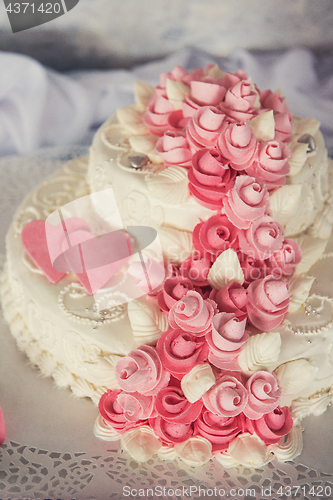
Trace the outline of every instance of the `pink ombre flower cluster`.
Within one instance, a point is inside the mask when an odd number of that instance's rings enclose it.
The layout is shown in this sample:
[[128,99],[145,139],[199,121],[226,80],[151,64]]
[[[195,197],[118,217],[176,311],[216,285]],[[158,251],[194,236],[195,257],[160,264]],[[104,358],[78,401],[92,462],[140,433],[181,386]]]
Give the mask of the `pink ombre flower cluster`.
[[[162,285],[152,292],[161,309],[168,317],[169,329],[161,335],[156,346],[141,346],[119,361],[116,367],[116,377],[120,390],[108,390],[100,400],[99,409],[105,423],[121,434],[136,426],[149,425],[163,444],[170,445],[182,442],[197,434],[212,442],[213,453],[224,451],[235,437],[244,432],[255,434],[268,445],[276,443],[291,430],[293,423],[289,408],[280,406],[282,391],[276,376],[266,371],[258,371],[250,377],[242,373],[237,360],[251,333],[247,328],[249,324],[261,331],[271,331],[283,322],[289,305],[288,279],[293,275],[301,257],[301,250],[294,241],[285,238],[282,226],[269,215],[269,194],[284,184],[290,169],[288,162],[290,151],[287,144],[291,136],[291,116],[283,98],[277,93],[257,89],[242,71],[222,76],[211,65],[189,72],[179,66],[171,72],[163,74],[143,118],[150,132],[159,137],[155,148],[164,160],[165,167],[178,166],[188,169],[189,190],[199,203],[216,212],[209,219],[198,221],[193,232],[194,254],[183,262],[172,265]],[[212,288],[209,273],[220,254],[230,249],[235,252],[244,275],[244,284],[232,282],[220,289]],[[216,382],[196,401],[191,403],[182,391],[182,378],[203,362],[210,366]],[[261,141],[254,135],[251,120],[266,112],[274,116],[274,139]],[[173,99],[169,98],[170,82],[175,82]]]
[[116,377],[121,389],[108,391],[102,395],[99,404],[99,411],[105,423],[121,435],[134,427],[149,425],[163,444],[172,445],[185,441],[192,436],[203,436],[211,442],[213,454],[226,450],[230,442],[240,433],[249,432],[258,436],[267,444],[276,443],[291,430],[293,424],[291,415],[287,407],[280,408],[281,390],[276,376],[264,371],[257,372],[247,379],[238,372],[217,369],[214,365],[215,383],[197,402],[189,403],[181,388],[181,378],[197,364],[209,360],[209,340],[181,330],[170,329],[162,335],[156,347],[143,346],[135,350],[118,362],[116,369]]

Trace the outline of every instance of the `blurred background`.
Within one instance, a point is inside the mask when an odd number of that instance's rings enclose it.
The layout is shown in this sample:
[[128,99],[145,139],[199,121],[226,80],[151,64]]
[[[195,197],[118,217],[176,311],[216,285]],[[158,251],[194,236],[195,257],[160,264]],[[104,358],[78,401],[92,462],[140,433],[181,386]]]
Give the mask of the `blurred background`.
[[216,56],[228,56],[237,48],[259,51],[283,50],[293,47],[309,48],[319,54],[324,54],[333,49],[333,0],[145,0],[80,0],[77,6],[66,14],[44,25],[14,34],[11,31],[4,4],[1,0],[0,5],[0,50],[17,52],[31,56],[44,64],[57,70],[84,69],[128,68],[140,63],[165,56],[184,47],[195,47]]

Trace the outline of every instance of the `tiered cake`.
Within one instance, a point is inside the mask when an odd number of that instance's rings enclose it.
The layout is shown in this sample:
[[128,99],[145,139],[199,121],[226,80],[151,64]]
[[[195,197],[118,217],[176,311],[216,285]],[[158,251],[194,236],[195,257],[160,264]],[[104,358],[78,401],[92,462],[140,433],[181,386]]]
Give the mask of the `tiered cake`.
[[[317,120],[291,117],[283,97],[269,90],[260,91],[243,72],[223,74],[215,65],[189,72],[180,67],[162,75],[157,88],[141,83],[136,85],[136,104],[117,111],[96,133],[88,159],[73,160],[29,195],[18,209],[7,236],[7,263],[2,278],[3,309],[19,347],[44,374],[53,377],[59,387],[70,387],[75,394],[98,402],[100,413],[95,426],[95,434],[104,439],[122,439],[123,445],[136,460],[145,461],[155,452],[167,460],[178,456],[191,465],[201,465],[213,455],[226,467],[238,464],[261,465],[272,459],[288,460],[300,453],[302,445],[300,421],[306,414],[321,414],[332,401],[333,367],[333,279],[331,228],[333,223],[327,153]],[[155,227],[164,255],[163,263],[147,248],[145,265],[126,264],[105,278],[97,293],[106,297],[101,308],[84,273],[59,271],[50,258],[45,219],[75,200],[94,193],[91,199],[95,216],[111,227],[110,212],[99,192],[112,188],[124,227]],[[128,275],[142,291],[141,297],[129,301],[119,290]],[[83,239],[102,234],[74,219],[86,233]]]

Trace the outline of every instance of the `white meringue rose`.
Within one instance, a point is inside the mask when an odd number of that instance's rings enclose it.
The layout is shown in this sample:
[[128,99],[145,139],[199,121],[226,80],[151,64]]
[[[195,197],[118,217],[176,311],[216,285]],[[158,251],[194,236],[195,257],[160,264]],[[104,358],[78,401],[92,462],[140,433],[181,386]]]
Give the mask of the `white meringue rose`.
[[187,464],[191,466],[200,466],[207,462],[211,458],[212,448],[212,444],[206,439],[200,436],[190,437],[187,441],[175,445],[175,450],[180,458]]
[[143,426],[136,427],[125,432],[122,436],[122,443],[125,450],[130,454],[132,458],[139,462],[145,462],[151,458],[161,447],[162,445],[161,441],[157,438],[152,429],[148,426],[145,425]]
[[253,335],[249,338],[237,359],[237,361],[241,369],[245,374],[250,375],[258,371],[265,370],[271,365],[277,362],[278,360],[281,348],[281,337],[279,332],[265,332],[255,335]]
[[274,372],[279,380],[283,395],[290,395],[297,394],[308,386],[315,378],[319,368],[311,364],[308,360],[302,358],[296,360],[290,361],[278,366]]
[[232,282],[236,282],[242,285],[244,282],[244,274],[241,267],[237,254],[233,249],[229,248],[220,254],[210,269],[207,278],[210,285],[215,289],[219,290],[225,286]]
[[236,461],[242,465],[247,466],[255,467],[259,467],[266,464],[270,461],[270,452],[268,448],[263,441],[259,439],[256,435],[252,435],[248,433],[244,433],[237,436],[230,444],[228,450],[229,455]]
[[211,367],[209,363],[202,363],[194,366],[190,372],[183,376],[181,383],[181,388],[185,396],[191,404],[197,401],[214,385],[215,381],[215,377]]

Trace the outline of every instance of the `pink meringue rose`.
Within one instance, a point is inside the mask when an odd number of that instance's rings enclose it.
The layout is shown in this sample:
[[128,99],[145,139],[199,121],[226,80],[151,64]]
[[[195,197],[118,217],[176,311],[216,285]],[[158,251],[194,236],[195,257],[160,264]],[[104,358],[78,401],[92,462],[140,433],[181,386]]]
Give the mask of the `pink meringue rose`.
[[204,222],[199,223],[194,229],[193,234],[193,246],[200,252],[208,252],[212,257],[214,261],[218,255],[229,248],[237,250],[238,248],[238,233],[237,229],[229,220],[225,215],[214,215]]
[[177,329],[179,328],[187,332],[193,333],[198,336],[204,336],[211,328],[211,324],[212,318],[216,310],[216,304],[209,299],[204,300],[202,296],[197,292],[193,290],[189,290],[185,296],[173,305],[169,312],[169,323],[171,327]]
[[208,285],[207,277],[211,266],[211,261],[210,256],[206,255],[202,257],[199,255],[195,255],[186,259],[181,265],[179,270],[181,276],[185,278],[189,278],[192,282],[194,286],[198,286],[200,287]]
[[225,121],[222,126],[222,130],[217,141],[217,148],[225,159],[226,158],[229,162],[231,167],[238,171],[244,170],[252,164],[256,157],[258,146],[257,140],[253,134],[251,129],[247,122],[236,123],[232,123]]
[[183,83],[189,85],[191,81],[200,80],[203,75],[205,70],[201,68],[195,68],[192,72],[188,72],[183,66],[178,65],[170,72],[165,72],[160,74],[160,81],[159,85],[156,89],[159,94],[160,92],[166,88],[166,84],[168,79],[174,81],[178,81]]
[[248,286],[251,282],[260,278],[264,278],[268,272],[267,261],[265,260],[255,259],[252,257],[241,252],[238,253],[241,266],[244,276],[244,286]]
[[215,288],[208,297],[215,301],[217,305],[220,312],[233,313],[240,320],[246,319],[247,315],[246,306],[248,301],[247,294],[247,290],[243,286],[236,282],[231,282],[231,283],[217,291]]
[[209,350],[208,359],[210,363],[219,368],[224,369],[222,368],[229,369],[228,364],[231,362],[236,360],[249,336],[248,332],[245,329],[246,323],[246,319],[240,320],[233,313],[221,312],[213,316],[212,323],[212,330],[207,333],[205,337],[209,346]]
[[271,189],[285,185],[285,178],[290,170],[289,162],[287,161],[291,153],[287,145],[281,142],[274,140],[260,143],[258,151],[258,159],[250,166],[246,170],[247,174],[254,177],[258,180],[266,184],[267,189]]
[[264,371],[259,371],[254,374],[247,380],[246,385],[248,392],[248,403],[246,407],[243,411],[246,416],[252,420],[256,420],[260,418],[265,414],[269,413],[275,409],[279,404],[281,398],[282,390],[279,384],[279,382],[275,374]]
[[294,274],[297,264],[301,261],[302,255],[301,250],[297,243],[290,239],[285,239],[282,248],[278,251],[273,254],[268,260],[268,266],[271,274],[272,274],[276,277],[288,276],[292,276]]
[[218,151],[214,149],[202,149],[193,155],[192,160],[192,168],[188,171],[189,187],[192,194],[197,200],[202,205],[213,210],[220,208],[224,197],[231,187],[233,186],[236,175],[236,171],[230,168],[225,159],[221,157]]
[[193,434],[193,423],[184,424],[172,421],[168,421],[159,416],[158,417],[149,419],[149,424],[158,438],[164,443],[169,445],[174,444],[180,443],[189,439]]
[[125,417],[123,407],[117,402],[118,396],[123,392],[120,390],[109,390],[101,396],[99,403],[99,411],[105,422],[118,432],[120,435],[132,428],[144,424],[144,420],[130,421]]
[[279,280],[268,274],[265,278],[256,280],[251,283],[248,288],[248,300],[247,309],[249,322],[258,329],[267,332],[272,330],[282,323],[284,317],[288,310],[290,297],[288,291],[288,283],[282,280]]
[[290,112],[285,102],[285,98],[279,94],[268,89],[260,92],[260,102],[263,109],[272,110],[277,113],[281,113]]
[[187,137],[192,153],[203,148],[210,148],[214,146],[222,130],[225,117],[225,114],[217,108],[213,106],[204,106],[195,111],[195,112],[188,122],[186,131]]
[[268,212],[269,194],[265,185],[259,182],[253,177],[246,175],[241,175],[236,178],[234,186],[230,190],[223,199],[223,203],[227,217],[238,229],[248,229],[253,221],[256,220]]
[[197,419],[201,412],[203,404],[201,400],[199,400],[194,403],[190,403],[184,395],[181,389],[175,386],[168,386],[160,391],[156,397],[155,405],[157,413],[165,420],[175,422],[182,424],[187,424],[193,422]]
[[217,381],[202,397],[203,402],[206,408],[213,413],[220,416],[233,417],[240,414],[246,406],[248,401],[248,392],[241,382],[235,377],[231,375],[222,375]]
[[183,133],[178,131],[165,131],[164,136],[159,139],[156,145],[156,151],[161,155],[164,160],[165,167],[176,165],[188,168],[192,165],[191,161],[192,155],[188,145],[187,139]]
[[227,449],[230,442],[240,433],[245,432],[246,421],[245,417],[242,413],[234,417],[225,417],[217,415],[204,408],[203,409],[199,417],[195,422],[195,433],[198,434],[207,439],[212,443],[212,452],[215,453],[223,451]]
[[162,292],[158,298],[158,302],[160,307],[164,312],[168,312],[174,304],[184,296],[189,290],[193,290],[193,285],[191,280],[182,276],[178,275],[167,279],[164,284],[164,288]]
[[272,217],[265,215],[254,221],[248,230],[241,230],[238,232],[239,246],[242,252],[255,259],[264,260],[268,258],[282,248],[284,239],[283,230],[280,224],[275,221]]
[[229,89],[236,86],[239,82],[243,80],[247,80],[248,77],[246,73],[241,70],[238,70],[235,74],[227,72],[225,73],[223,77],[219,79],[219,84],[227,89]]
[[123,409],[123,414],[126,420],[132,422],[136,422],[139,420],[144,420],[154,415],[154,405],[155,399],[151,396],[145,396],[137,392],[128,393],[124,391],[119,394],[117,398],[117,402]]
[[208,346],[204,338],[184,331],[179,329],[171,329],[162,334],[162,335],[158,341],[156,348],[163,365],[172,375],[178,379],[180,379],[195,366],[206,361],[208,354]]
[[234,86],[228,89],[225,96],[224,101],[220,105],[220,109],[227,115],[231,118],[239,122],[248,120],[252,118],[256,114],[256,110],[253,106],[256,99],[257,95],[251,88],[251,83],[246,80],[241,80]]
[[291,139],[292,129],[291,125],[292,117],[291,113],[287,112],[278,113],[274,114],[275,126],[275,140],[283,142],[290,142]]
[[184,124],[182,123],[183,115],[182,111],[180,110],[175,111],[173,104],[166,98],[162,96],[155,96],[150,101],[146,112],[143,117],[143,120],[153,135],[162,136],[166,131],[179,130],[183,128]]
[[218,106],[221,102],[225,95],[226,89],[222,86],[215,83],[211,83],[206,81],[193,81],[190,83],[191,93],[191,100],[200,105],[201,106]]
[[262,416],[260,419],[247,421],[250,432],[255,434],[264,441],[266,445],[278,443],[282,438],[290,432],[293,426],[293,420],[290,412],[287,406],[281,408],[278,406],[271,412]]
[[138,392],[145,395],[156,395],[158,391],[167,386],[171,375],[163,368],[161,361],[155,348],[147,345],[143,345],[137,349],[133,350],[125,357],[119,360],[115,369],[115,377],[120,387],[127,392]]

